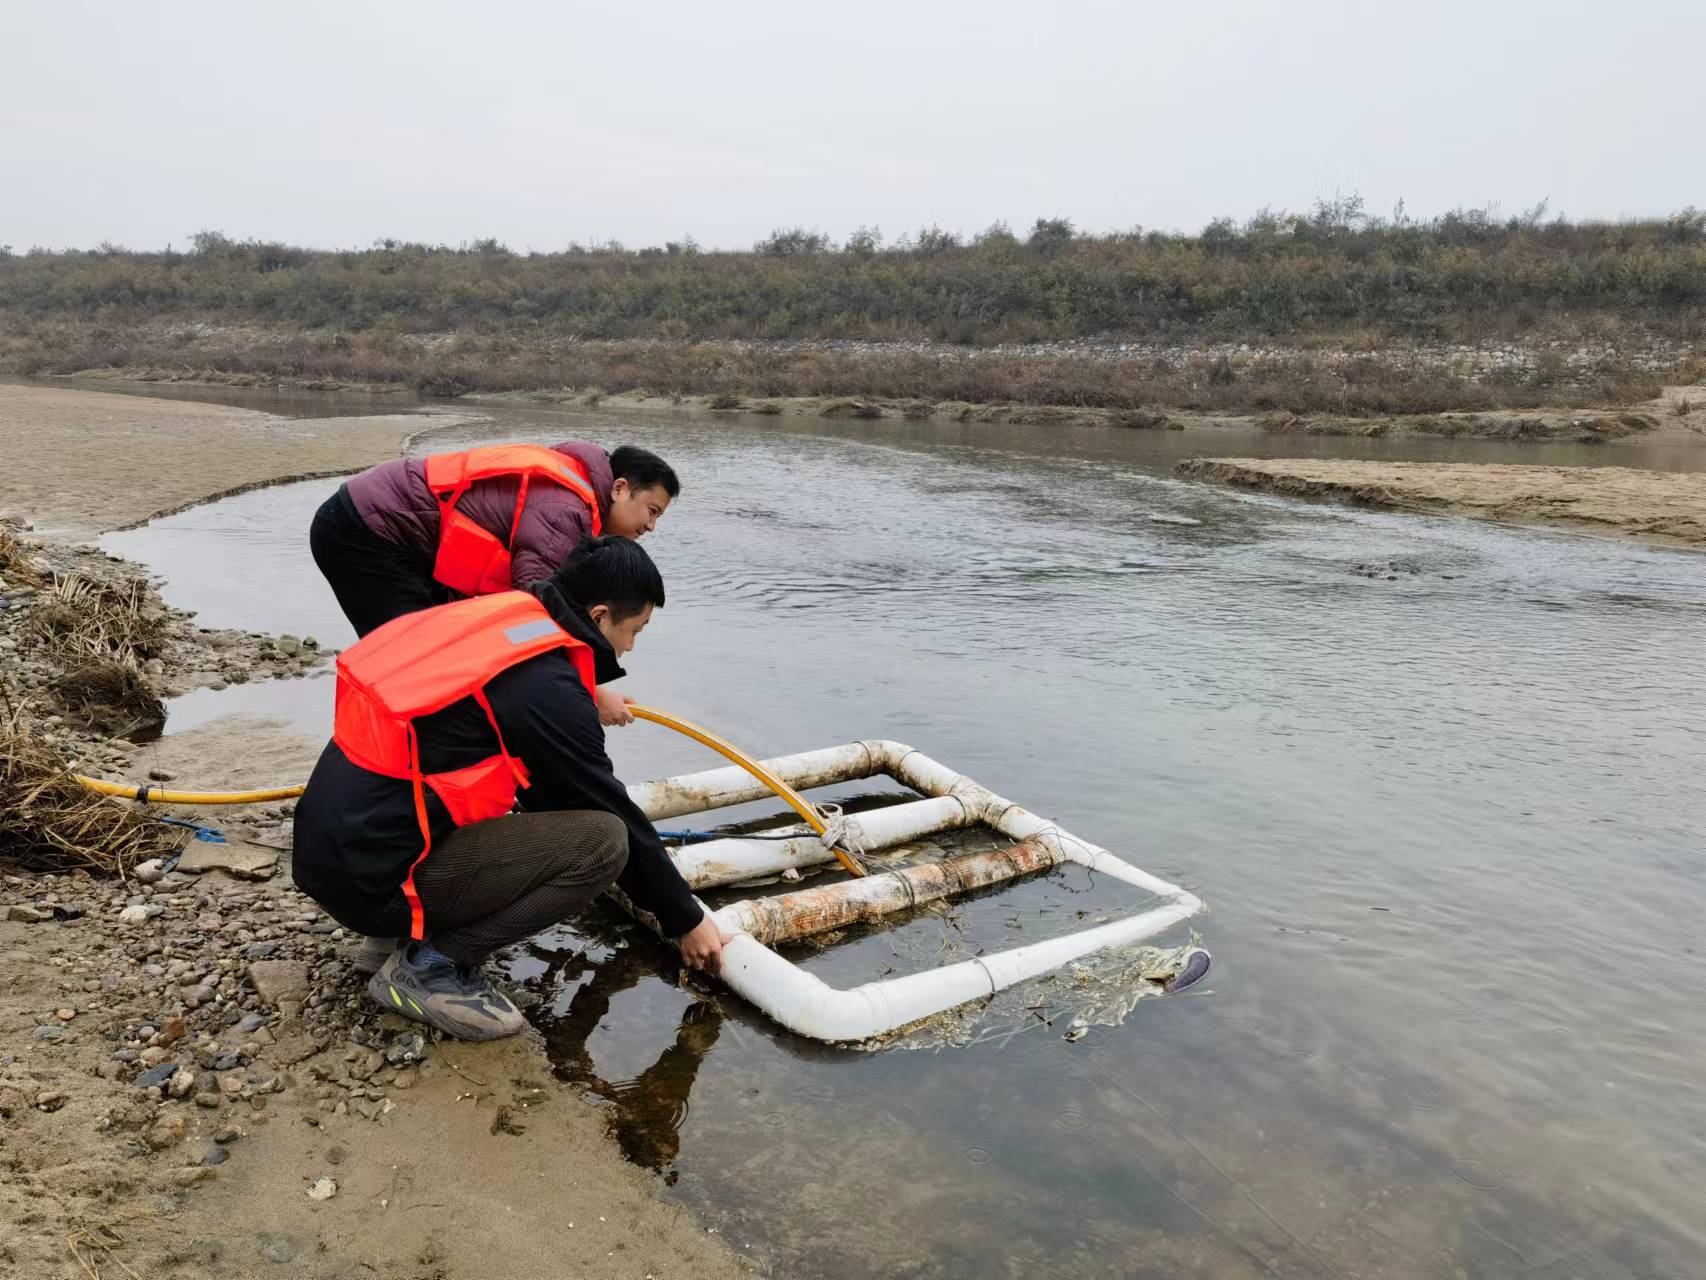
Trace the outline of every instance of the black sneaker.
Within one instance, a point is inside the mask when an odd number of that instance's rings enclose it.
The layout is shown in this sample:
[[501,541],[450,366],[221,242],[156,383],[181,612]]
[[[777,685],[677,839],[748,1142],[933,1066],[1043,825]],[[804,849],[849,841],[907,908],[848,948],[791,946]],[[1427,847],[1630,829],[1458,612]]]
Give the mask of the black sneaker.
[[416,962],[417,943],[397,949],[368,982],[369,995],[386,1010],[428,1023],[459,1039],[490,1040],[518,1034],[526,1025],[522,1013],[472,966],[458,966],[444,958],[423,964]]

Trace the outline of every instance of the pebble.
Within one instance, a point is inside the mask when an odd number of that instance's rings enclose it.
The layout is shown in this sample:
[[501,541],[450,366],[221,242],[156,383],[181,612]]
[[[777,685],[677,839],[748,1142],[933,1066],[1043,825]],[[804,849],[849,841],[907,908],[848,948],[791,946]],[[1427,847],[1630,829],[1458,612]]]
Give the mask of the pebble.
[[162,1062],[139,1075],[134,1082],[138,1087],[156,1089],[168,1082],[178,1069],[177,1064]]
[[338,1191],[338,1185],[332,1178],[323,1176],[315,1181],[308,1189],[307,1194],[309,1199],[315,1201],[325,1201],[336,1195]]
[[34,1028],[33,1035],[35,1039],[53,1042],[61,1040],[65,1034],[65,1029],[62,1025],[52,1024],[46,1024]]
[[196,1078],[196,1073],[186,1068],[179,1068],[169,1079],[167,1090],[170,1096],[176,1099],[181,1099],[189,1095],[195,1086]]
[[56,1011],[56,1016],[63,1022],[71,1022],[76,1016],[75,1010],[68,1008],[64,1008]]
[[44,923],[54,919],[53,910],[28,904],[15,904],[9,907],[7,917],[9,921],[25,923]]
[[159,859],[149,859],[132,867],[131,876],[141,884],[153,884],[163,879],[166,874],[163,861]]
[[216,1166],[222,1164],[229,1159],[229,1152],[224,1146],[215,1146],[207,1151],[200,1160],[203,1166]]
[[46,1112],[53,1112],[62,1108],[70,1099],[70,1094],[61,1090],[38,1092],[34,1104],[37,1109]]

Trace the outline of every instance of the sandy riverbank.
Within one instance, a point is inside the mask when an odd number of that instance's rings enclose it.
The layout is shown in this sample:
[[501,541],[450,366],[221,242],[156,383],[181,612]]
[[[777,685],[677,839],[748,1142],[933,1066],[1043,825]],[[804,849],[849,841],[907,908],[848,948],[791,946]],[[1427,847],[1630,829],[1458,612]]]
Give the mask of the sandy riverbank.
[[54,387],[0,383],[0,513],[31,521],[43,530],[79,536],[123,527],[209,496],[288,477],[349,473],[397,455],[412,434],[480,416],[475,412],[442,409],[347,417],[291,418],[254,410],[182,400],[113,394],[78,386]]
[[1549,525],[1613,536],[1630,536],[1671,545],[1706,546],[1706,473],[1667,473],[1616,467],[1562,467],[1521,465],[1293,459],[1203,458],[1186,461],[1177,468],[1182,475],[1285,495],[1336,499],[1390,509],[1465,516],[1508,522]]
[[[736,1250],[658,1197],[659,1182],[623,1159],[594,1104],[556,1081],[536,1036],[488,1046],[438,1044],[371,1005],[346,959],[351,941],[288,882],[289,805],[218,811],[230,845],[186,844],[193,857],[152,881],[26,871],[0,853],[0,1273],[58,1278],[135,1275],[161,1280],[532,1277],[738,1277],[754,1271]],[[95,533],[224,491],[306,471],[345,471],[397,453],[408,433],[469,415],[289,419],[241,409],[75,389],[0,386],[0,509],[60,532]],[[59,679],[72,661],[37,625],[63,579],[134,586],[154,629],[142,678],[158,696],[222,679],[301,675],[325,661],[317,650],[238,632],[208,632],[163,605],[134,566],[16,528],[0,576],[0,684],[23,729],[86,772],[216,787],[298,780],[321,747],[268,721],[221,721],[144,746],[116,739],[60,696]],[[338,1186],[326,1200],[307,1194],[324,1177]]]

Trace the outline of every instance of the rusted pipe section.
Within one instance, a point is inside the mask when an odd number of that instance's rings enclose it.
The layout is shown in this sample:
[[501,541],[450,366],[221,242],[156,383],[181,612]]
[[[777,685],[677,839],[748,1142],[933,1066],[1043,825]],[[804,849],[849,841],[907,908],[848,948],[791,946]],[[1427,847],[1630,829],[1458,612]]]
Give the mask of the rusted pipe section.
[[732,904],[717,915],[726,930],[744,932],[767,945],[790,941],[858,923],[873,921],[889,914],[1054,867],[1063,859],[1048,841],[1028,840],[1002,849],[963,856],[774,897],[755,898]]

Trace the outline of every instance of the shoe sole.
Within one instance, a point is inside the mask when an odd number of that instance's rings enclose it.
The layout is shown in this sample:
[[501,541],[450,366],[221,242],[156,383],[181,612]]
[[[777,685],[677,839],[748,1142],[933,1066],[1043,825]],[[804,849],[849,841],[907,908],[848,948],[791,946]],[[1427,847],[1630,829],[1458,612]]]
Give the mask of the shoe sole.
[[428,1024],[456,1038],[469,1041],[486,1041],[505,1038],[519,1033],[525,1024],[507,1028],[462,1023],[417,1001],[407,988],[392,982],[382,971],[374,973],[367,984],[370,997],[384,1009]]

